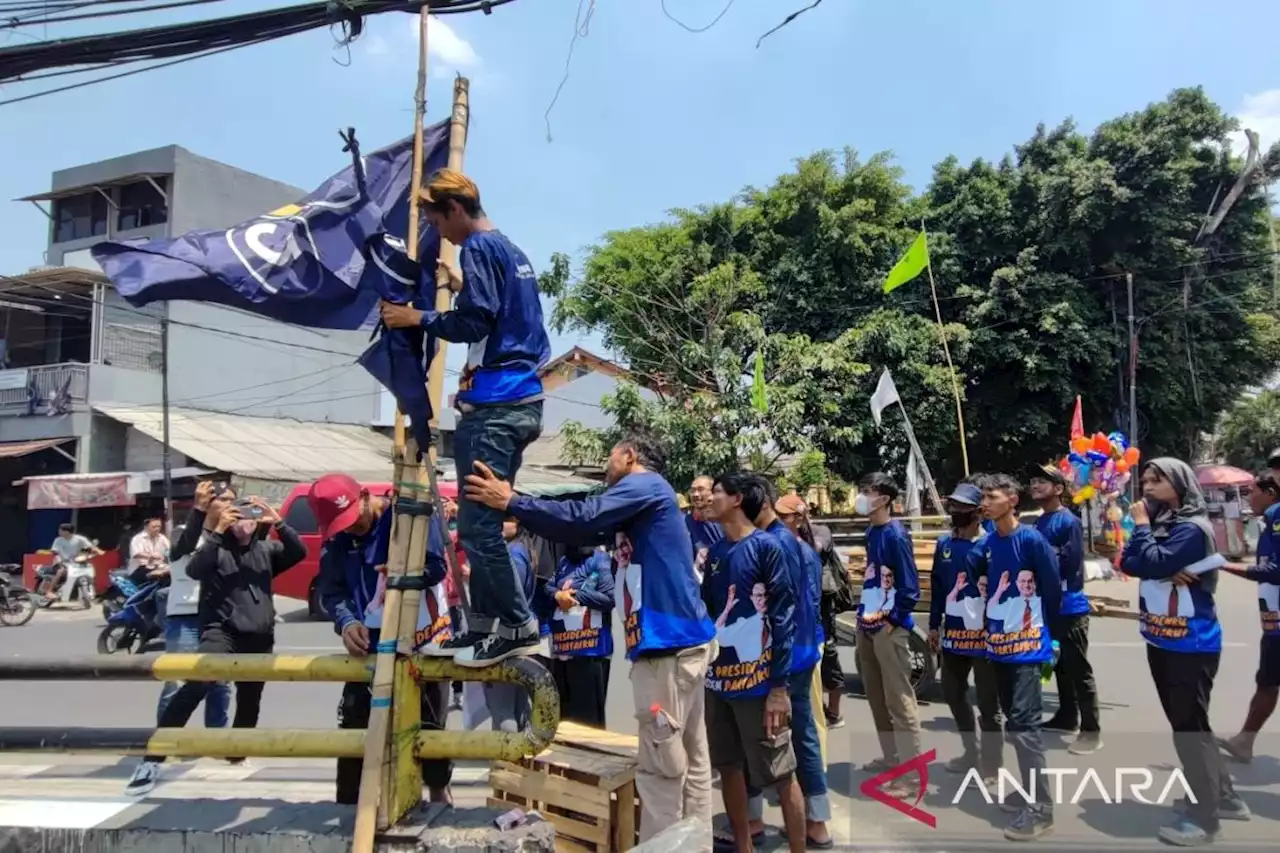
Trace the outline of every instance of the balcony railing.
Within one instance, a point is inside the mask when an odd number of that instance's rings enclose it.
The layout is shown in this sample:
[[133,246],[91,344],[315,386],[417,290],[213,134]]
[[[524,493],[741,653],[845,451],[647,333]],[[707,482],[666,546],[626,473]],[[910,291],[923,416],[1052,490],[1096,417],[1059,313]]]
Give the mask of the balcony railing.
[[81,363],[65,363],[0,371],[0,415],[30,414],[43,415],[55,414],[71,410],[75,405],[87,403],[89,372],[89,365]]

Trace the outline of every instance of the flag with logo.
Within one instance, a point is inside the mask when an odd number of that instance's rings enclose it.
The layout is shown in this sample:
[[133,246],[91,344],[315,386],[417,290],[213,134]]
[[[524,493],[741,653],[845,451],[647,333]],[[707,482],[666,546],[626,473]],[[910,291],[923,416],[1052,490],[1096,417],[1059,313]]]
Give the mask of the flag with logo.
[[[212,302],[299,326],[351,330],[367,327],[375,318],[379,301],[412,302],[422,268],[434,275],[440,240],[431,228],[421,225],[419,263],[408,259],[403,241],[409,226],[409,202],[413,161],[413,139],[409,137],[367,155],[334,175],[302,199],[230,227],[196,231],[171,239],[98,243],[91,254],[129,304],[140,307],[159,300]],[[426,366],[436,347],[418,329],[384,331],[359,361],[394,394],[402,410],[410,416],[420,447],[424,447],[431,413],[425,392]],[[424,175],[447,165],[450,124],[446,121],[424,129]],[[434,297],[434,286],[429,286],[421,307]]]

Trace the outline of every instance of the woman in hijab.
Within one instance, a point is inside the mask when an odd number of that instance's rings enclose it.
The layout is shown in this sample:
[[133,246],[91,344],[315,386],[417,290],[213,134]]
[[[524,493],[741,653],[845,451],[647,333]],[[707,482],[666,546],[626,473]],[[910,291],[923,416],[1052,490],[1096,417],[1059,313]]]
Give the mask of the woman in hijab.
[[1198,846],[1212,842],[1219,832],[1221,819],[1249,819],[1249,808],[1236,794],[1210,728],[1209,701],[1221,654],[1222,630],[1217,617],[1214,596],[1221,559],[1218,555],[1204,497],[1191,467],[1181,460],[1162,456],[1147,463],[1141,472],[1143,499],[1130,508],[1135,530],[1123,554],[1122,571],[1140,579],[1140,625],[1147,647],[1148,664],[1164,711],[1174,733],[1175,748],[1196,803],[1179,802],[1175,820],[1159,832],[1161,839],[1178,846]]

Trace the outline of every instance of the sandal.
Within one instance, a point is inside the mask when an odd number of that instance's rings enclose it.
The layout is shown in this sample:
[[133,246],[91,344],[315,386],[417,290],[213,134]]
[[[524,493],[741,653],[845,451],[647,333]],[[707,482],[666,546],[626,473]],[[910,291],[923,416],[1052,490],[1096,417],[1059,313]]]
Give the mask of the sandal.
[[[736,842],[730,830],[726,828],[715,830],[713,836],[713,847],[715,851],[729,851],[736,850]],[[752,835],[752,842],[754,846],[758,847],[764,844],[766,837],[766,832],[762,830]]]
[[877,773],[892,768],[898,764],[882,757],[871,760],[860,767],[861,772]]

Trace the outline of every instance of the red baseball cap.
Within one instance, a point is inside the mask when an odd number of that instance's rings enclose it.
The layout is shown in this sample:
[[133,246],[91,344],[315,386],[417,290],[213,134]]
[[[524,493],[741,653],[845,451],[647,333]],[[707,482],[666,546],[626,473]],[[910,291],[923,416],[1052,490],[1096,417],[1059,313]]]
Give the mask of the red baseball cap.
[[361,495],[364,490],[356,480],[347,475],[334,473],[322,476],[313,483],[307,495],[308,503],[318,524],[320,534],[325,540],[347,530],[357,521],[360,515]]

